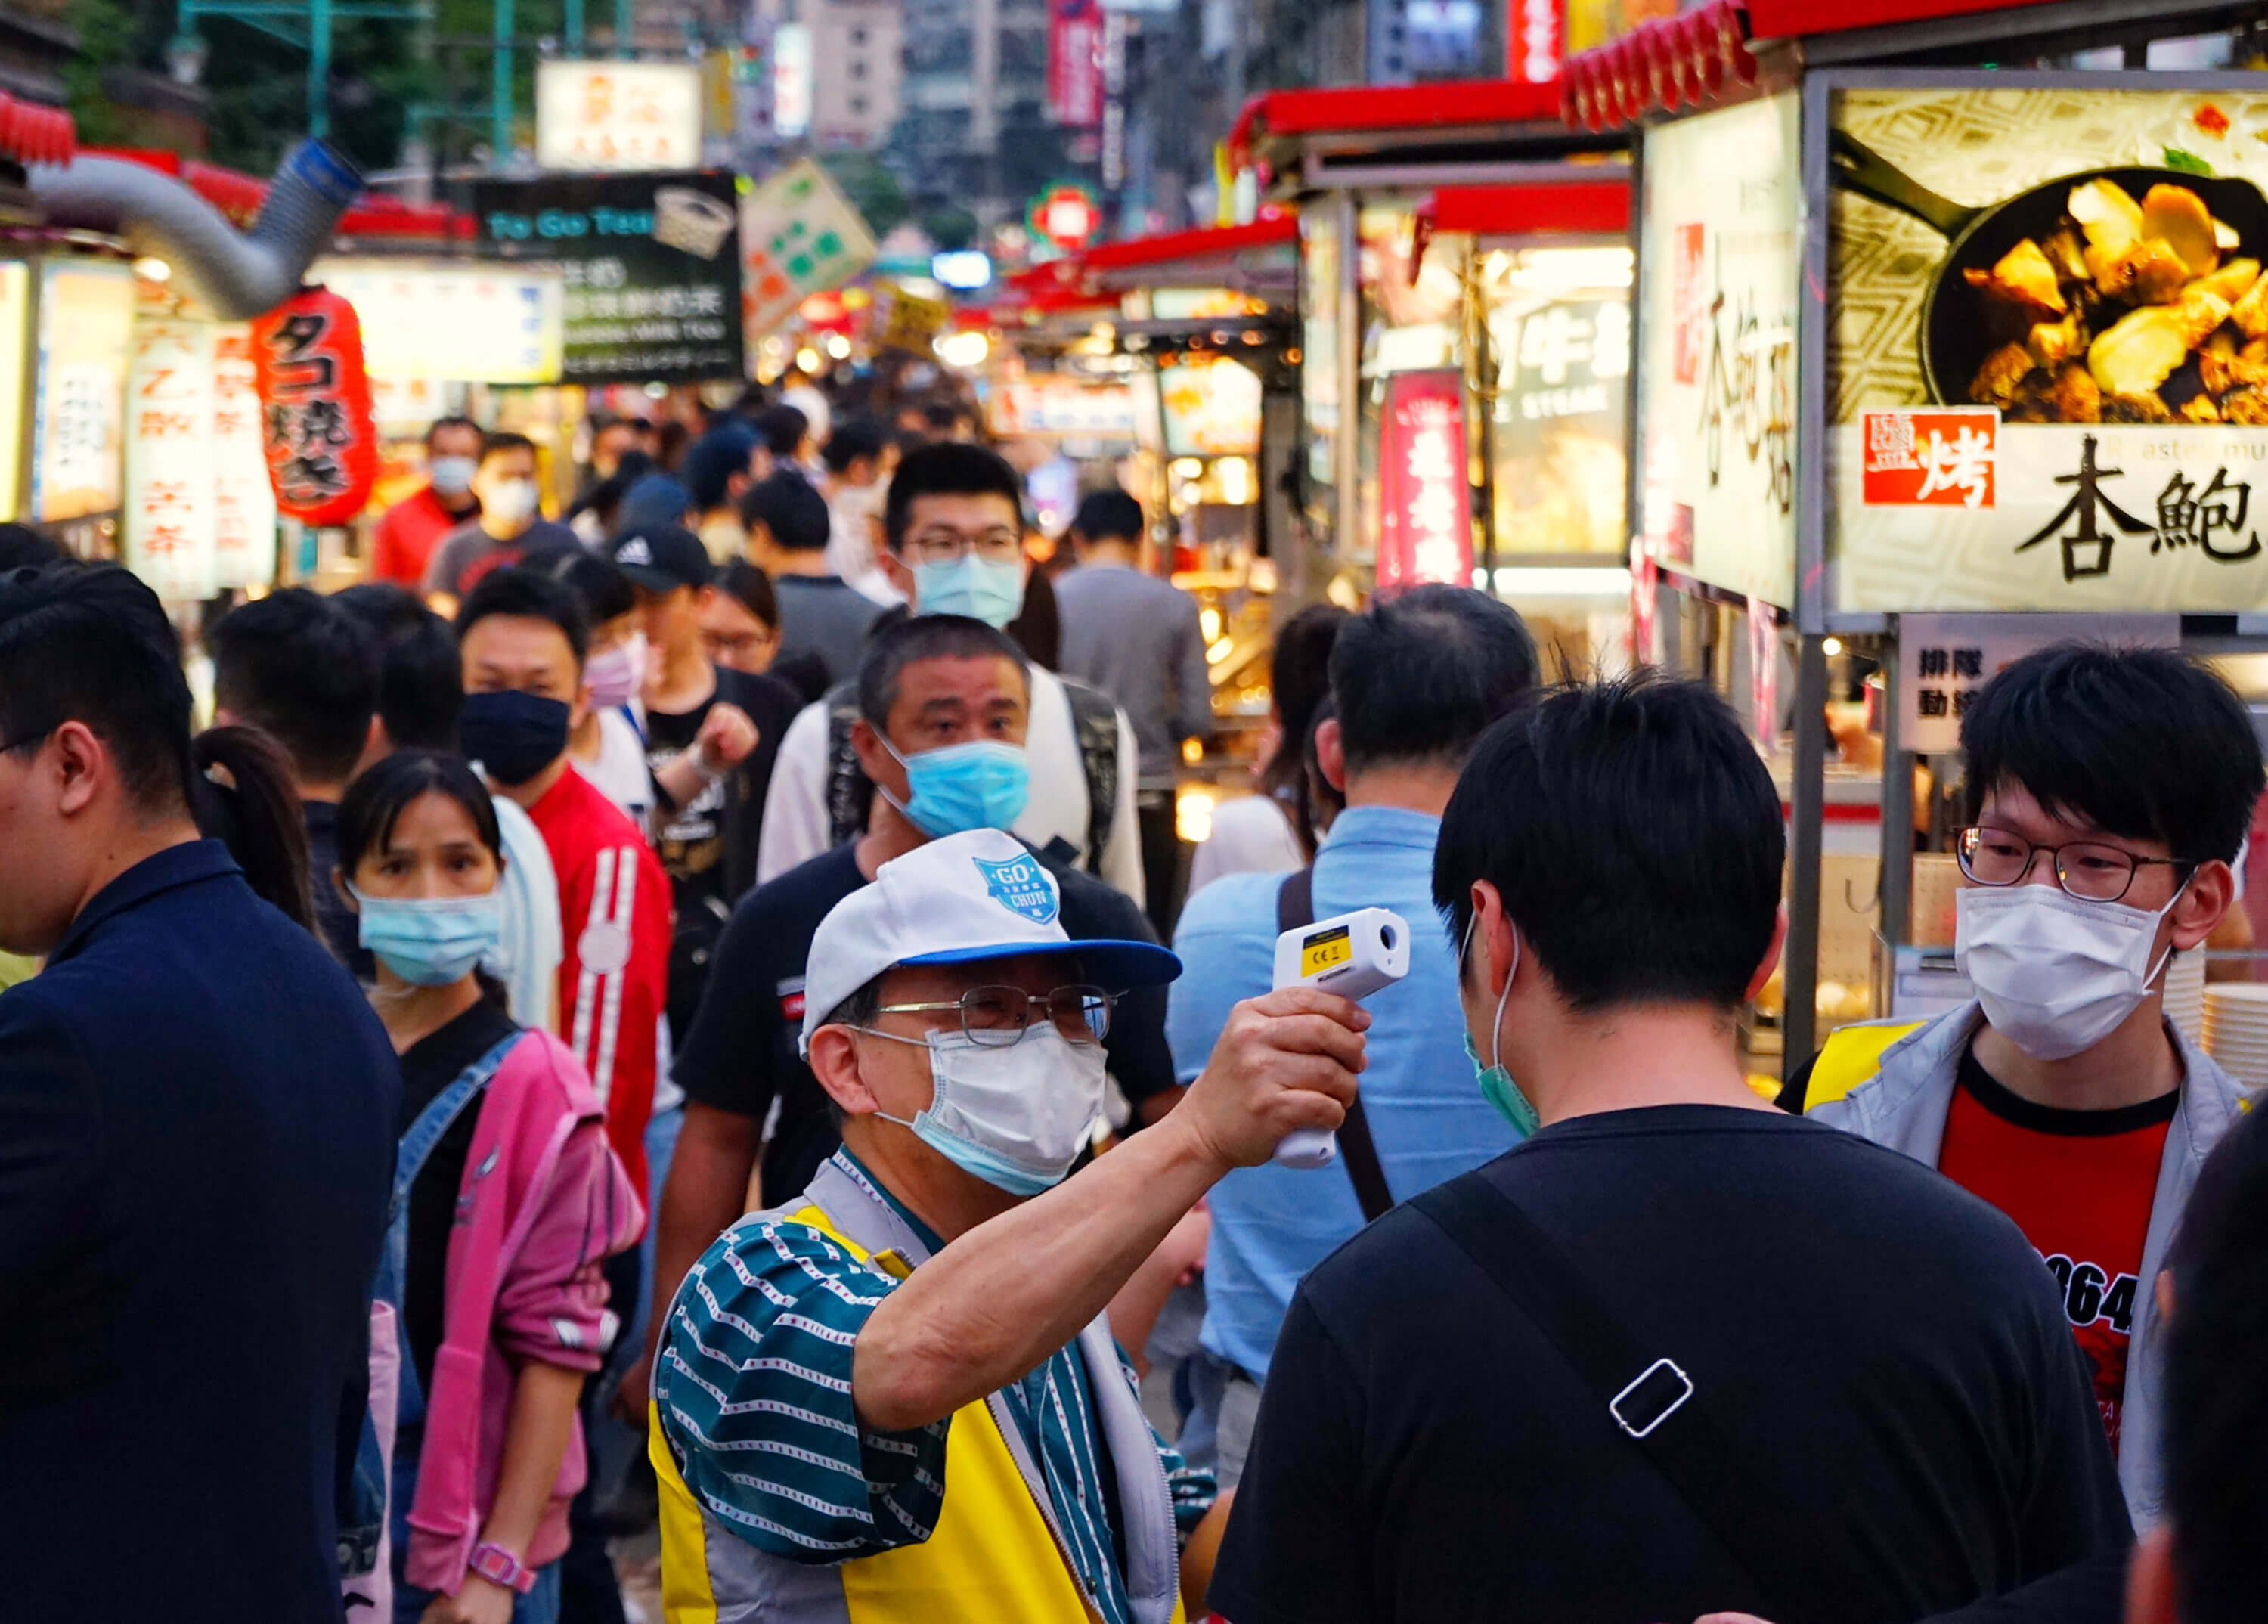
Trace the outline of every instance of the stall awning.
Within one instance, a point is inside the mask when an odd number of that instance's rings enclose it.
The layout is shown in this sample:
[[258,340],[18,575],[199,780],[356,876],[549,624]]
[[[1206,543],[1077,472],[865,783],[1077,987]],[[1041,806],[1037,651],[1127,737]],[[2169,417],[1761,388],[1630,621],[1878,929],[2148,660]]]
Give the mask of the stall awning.
[[1442,188],[1421,203],[1417,212],[1424,233],[1462,233],[1484,237],[1546,233],[1624,234],[1631,224],[1631,185],[1625,177],[1609,180],[1565,183]]
[[[446,243],[471,240],[475,234],[474,220],[444,205],[415,205],[378,194],[365,193],[341,218],[334,235],[343,238]],[[101,149],[96,155],[133,162],[179,179],[240,227],[254,219],[268,194],[268,182],[254,176],[159,149]]]
[[1104,244],[1086,250],[1079,258],[1085,273],[1197,269],[1210,265],[1227,263],[1252,252],[1296,245],[1299,234],[1296,218],[1278,212],[1243,225],[1196,229]]
[[[1571,137],[1560,115],[1563,100],[1558,81],[1476,80],[1430,83],[1407,86],[1336,88],[1264,92],[1248,102],[1226,142],[1231,165],[1303,186],[1388,183],[1431,173],[1438,178],[1482,180],[1525,178],[1542,166],[1563,166],[1569,159],[1606,157],[1624,151],[1622,138]],[[1409,176],[1380,173],[1396,166]]]
[[1196,229],[1102,244],[1020,272],[1006,279],[1007,299],[992,306],[996,312],[1053,314],[1079,308],[1116,306],[1118,294],[1130,288],[1182,286],[1239,286],[1271,279],[1260,272],[1279,271],[1273,280],[1287,283],[1297,273],[1289,251],[1296,247],[1300,233],[1295,218],[1273,211],[1268,217],[1243,225]]
[[52,165],[68,163],[75,154],[77,141],[74,120],[68,110],[30,101],[0,92],[0,153],[26,165]]

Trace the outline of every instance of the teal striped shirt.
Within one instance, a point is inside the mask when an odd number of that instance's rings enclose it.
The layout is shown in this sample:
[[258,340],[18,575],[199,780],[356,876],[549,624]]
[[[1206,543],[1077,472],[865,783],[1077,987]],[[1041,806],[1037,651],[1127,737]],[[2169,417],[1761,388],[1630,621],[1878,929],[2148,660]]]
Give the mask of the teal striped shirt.
[[[749,1218],[725,1233],[696,1264],[676,1304],[653,1378],[659,1415],[689,1490],[710,1513],[765,1552],[799,1562],[834,1563],[927,1539],[939,1520],[949,1419],[907,1432],[877,1432],[859,1423],[850,1397],[853,1344],[866,1318],[897,1282],[811,1227],[771,1218]],[[1128,1624],[1130,1612],[1089,1375],[1074,1346],[1059,1351],[1004,1393],[1007,1407],[1043,1477],[1077,1574],[1108,1624]],[[1175,1449],[1156,1444],[1184,1540],[1217,1498],[1212,1476],[1188,1466]],[[934,1253],[941,1244],[922,1223],[873,1182],[847,1151],[837,1151],[834,1164],[891,1206]],[[1115,1379],[1135,1380],[1123,1356]]]

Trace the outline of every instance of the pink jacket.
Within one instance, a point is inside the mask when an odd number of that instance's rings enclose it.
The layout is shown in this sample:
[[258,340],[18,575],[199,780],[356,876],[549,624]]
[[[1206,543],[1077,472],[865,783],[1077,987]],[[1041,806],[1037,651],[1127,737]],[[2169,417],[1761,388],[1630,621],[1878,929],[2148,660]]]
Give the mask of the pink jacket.
[[[447,1251],[443,1339],[435,1358],[410,1527],[405,1576],[412,1584],[452,1594],[459,1588],[494,1496],[517,1371],[531,1360],[576,1370],[596,1371],[617,1329],[600,1262],[637,1243],[644,1222],[642,1204],[605,1136],[602,1109],[582,1067],[559,1039],[532,1030],[505,1055],[480,1105]],[[578,1419],[550,1502],[524,1561],[537,1568],[557,1559],[568,1546],[567,1506],[585,1480],[585,1457]]]

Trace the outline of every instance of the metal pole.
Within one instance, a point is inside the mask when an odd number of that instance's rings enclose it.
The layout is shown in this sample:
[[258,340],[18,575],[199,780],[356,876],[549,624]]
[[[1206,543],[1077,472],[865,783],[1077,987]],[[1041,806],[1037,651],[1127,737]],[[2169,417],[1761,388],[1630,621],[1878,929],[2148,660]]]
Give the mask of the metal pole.
[[513,0],[495,0],[491,86],[491,168],[501,172],[509,163],[512,152],[512,72]]
[[1337,334],[1335,346],[1338,422],[1333,459],[1336,533],[1330,546],[1333,565],[1351,561],[1361,541],[1360,464],[1360,354],[1361,345],[1359,200],[1352,191],[1336,193],[1333,225],[1337,245],[1338,286],[1333,290]]
[[1896,949],[1910,937],[1913,838],[1913,755],[1896,748],[1899,702],[1898,659],[1895,637],[1885,636],[1877,643],[1884,677],[1883,706],[1886,747],[1883,763],[1879,932],[1887,964],[1881,981],[1884,998],[1877,1015],[1889,1015],[1889,995],[1895,986]]
[[584,0],[564,0],[563,30],[566,53],[570,58],[580,58],[584,54],[585,22]]
[[615,54],[619,58],[626,59],[633,55],[633,0],[615,0]]
[[1486,310],[1481,250],[1476,238],[1468,245],[1462,279],[1468,389],[1476,478],[1471,481],[1473,504],[1477,509],[1481,536],[1484,589],[1491,598],[1498,596],[1496,570],[1498,549],[1494,456],[1494,420],[1499,378]]
[[308,70],[309,105],[309,133],[320,138],[328,134],[328,76],[330,68],[332,39],[331,0],[309,0],[310,57]]
[[1799,639],[1790,807],[1790,876],[1789,923],[1784,956],[1783,1078],[1790,1077],[1812,1057],[1817,1047],[1815,996],[1817,984],[1823,810],[1823,771],[1827,742],[1825,715],[1827,663],[1823,637],[1802,634]]

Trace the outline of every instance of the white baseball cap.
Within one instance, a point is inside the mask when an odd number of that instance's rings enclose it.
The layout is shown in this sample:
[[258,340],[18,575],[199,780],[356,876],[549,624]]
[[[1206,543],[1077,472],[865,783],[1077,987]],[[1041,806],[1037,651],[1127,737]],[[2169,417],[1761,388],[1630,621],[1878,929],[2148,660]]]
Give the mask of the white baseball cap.
[[838,903],[817,926],[807,959],[799,1052],[807,1053],[811,1037],[832,1012],[866,982],[895,965],[963,963],[1041,955],[1077,956],[1082,978],[1111,992],[1166,984],[1182,972],[1179,958],[1153,941],[1068,938],[1060,921],[1060,896],[1054,876],[1033,853],[1006,833],[985,829],[940,838],[881,866],[874,881]]

